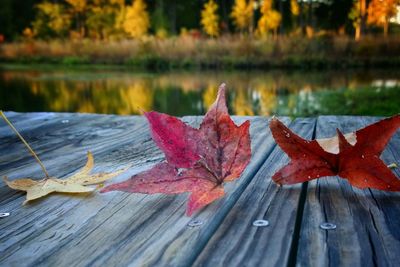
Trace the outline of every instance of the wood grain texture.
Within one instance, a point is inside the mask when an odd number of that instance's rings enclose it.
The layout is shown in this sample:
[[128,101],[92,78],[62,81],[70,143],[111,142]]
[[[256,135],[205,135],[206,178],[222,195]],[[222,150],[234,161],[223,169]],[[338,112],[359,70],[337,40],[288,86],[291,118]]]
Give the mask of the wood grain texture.
[[[278,146],[273,151],[252,180],[235,205],[230,211],[195,262],[197,266],[284,266],[288,263],[300,194],[302,189],[301,184],[280,187],[271,180],[272,175],[280,168],[287,164],[289,159]],[[298,119],[291,123],[289,127],[302,136],[309,138],[313,135],[316,119]],[[271,224],[267,227],[256,227],[252,225],[253,221],[258,219],[266,219]]]
[[[308,186],[307,196],[301,228],[297,261],[297,266],[400,266],[400,261],[398,255],[400,251],[400,193],[379,191],[369,189],[361,190],[350,186],[346,180],[335,177],[329,177],[311,181]],[[318,118],[316,133],[318,138],[331,136],[335,134],[335,129],[338,128],[346,132],[354,131],[379,119],[369,117],[323,116]],[[382,155],[382,159],[387,163],[400,162],[400,133],[397,132]],[[337,230],[323,230],[318,226],[323,222],[331,222],[337,224]],[[395,170],[399,177],[399,169]]]
[[[0,222],[0,265],[34,266],[41,265],[80,266],[93,265],[148,266],[160,264],[173,266],[184,265],[193,260],[208,241],[214,231],[246,187],[273,147],[272,138],[266,134],[267,119],[253,117],[251,125],[253,157],[249,167],[242,178],[228,186],[226,197],[209,206],[193,218],[184,217],[187,195],[172,196],[132,194],[117,192],[101,195],[95,194],[76,197],[61,195],[54,195],[27,206],[21,206],[24,195],[8,188],[1,183],[0,191],[1,195],[0,204],[2,211],[11,211],[12,215]],[[147,125],[143,118],[80,114],[28,114],[36,124],[30,124],[28,119],[17,126],[39,155],[52,174],[66,175],[76,170],[85,163],[84,152],[89,149],[94,152],[97,170],[112,170],[130,163],[135,166],[113,181],[121,181],[163,159],[162,153],[156,148],[151,140]],[[1,126],[0,131],[0,151],[8,151],[1,154],[0,173],[8,175],[12,178],[30,175],[40,175],[40,171],[28,154],[20,151],[24,149],[13,135]],[[202,227],[188,228],[186,223],[195,218],[204,220]],[[200,116],[183,119],[194,125],[198,125],[201,120]],[[69,120],[67,128],[61,121]],[[243,117],[234,120],[244,121]]]
[[[145,120],[139,117],[126,117],[80,114],[49,114],[42,119],[47,122],[40,129],[35,126],[38,124],[31,124],[32,132],[26,127],[24,135],[42,159],[51,174],[63,176],[75,171],[85,164],[86,150],[91,149],[94,153],[96,166],[94,170],[105,170],[109,171],[118,168],[114,162],[110,162],[108,158],[113,158],[117,150],[119,157],[119,167],[138,160],[142,164],[151,159],[162,159],[158,150],[152,143],[147,131]],[[41,250],[50,249],[58,239],[67,236],[89,217],[98,210],[98,206],[70,219],[67,214],[79,204],[87,203],[84,198],[90,203],[91,199],[97,199],[96,194],[77,196],[53,195],[26,206],[21,206],[24,197],[24,193],[11,190],[2,183],[0,188],[1,192],[1,210],[10,211],[13,215],[1,221],[0,232],[0,261],[13,265],[26,264],[35,259],[28,254],[35,252],[39,256]],[[0,132],[2,150],[7,152],[2,154],[0,171],[2,175],[9,175],[10,178],[31,176],[42,177],[38,166],[17,139],[7,136],[10,130]],[[52,226],[61,224],[59,235],[49,239],[48,243],[36,242],[47,238],[46,234]],[[144,157],[142,150],[138,151],[136,148],[139,144],[145,148],[149,157]],[[61,124],[62,120],[69,120],[68,124]],[[36,121],[36,114],[29,114]],[[130,147],[129,154],[125,149]],[[25,260],[26,256],[30,261]]]
[[[26,206],[21,206],[25,194],[10,189],[0,182],[0,212],[11,212],[11,216],[0,220],[0,266],[97,266],[102,265],[137,266],[277,266],[296,264],[300,266],[357,266],[361,265],[400,266],[400,261],[396,254],[400,251],[400,194],[352,188],[346,181],[335,177],[325,178],[308,183],[308,190],[300,185],[278,187],[271,183],[271,175],[289,160],[274,143],[269,132],[267,118],[251,117],[252,152],[253,156],[250,165],[240,179],[226,185],[227,196],[204,209],[191,218],[184,216],[187,195],[148,195],[114,192],[101,195],[97,193],[80,196],[71,196],[55,194]],[[112,182],[121,181],[163,160],[163,153],[153,144],[145,118],[138,116],[127,116],[57,113],[7,113],[10,118],[39,155],[52,175],[66,176],[83,166],[86,160],[86,151],[90,149],[95,155],[95,171],[111,171],[131,163],[132,168]],[[0,122],[0,176],[7,175],[11,178],[42,175],[39,167],[6,124]],[[315,134],[319,137],[327,137],[335,133],[336,126],[345,131],[352,131],[373,122],[378,118],[325,116],[317,118]],[[382,156],[386,163],[400,162],[400,133],[396,133]],[[314,130],[315,119],[298,119],[289,126],[304,137],[312,137]],[[271,226],[264,228],[257,228],[251,225],[255,219],[268,219]],[[326,231],[319,228],[320,223],[326,221],[337,224],[337,230]],[[184,117],[184,121],[195,126],[199,125],[202,117]],[[204,224],[193,228],[186,226],[192,220],[201,220]],[[299,200],[301,191],[306,197],[305,205]],[[236,117],[238,123],[250,118]],[[290,119],[284,118],[287,125]]]

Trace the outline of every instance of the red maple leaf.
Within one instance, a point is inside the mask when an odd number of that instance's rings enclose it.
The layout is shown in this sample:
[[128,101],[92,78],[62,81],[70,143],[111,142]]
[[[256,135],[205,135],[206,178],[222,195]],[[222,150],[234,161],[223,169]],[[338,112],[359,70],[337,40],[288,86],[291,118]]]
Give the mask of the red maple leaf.
[[137,193],[152,194],[156,193],[175,194],[191,192],[187,209],[188,216],[194,212],[224,195],[223,183],[238,178],[242,173],[250,160],[251,152],[249,129],[250,124],[249,120],[238,126],[230,118],[225,102],[225,87],[223,83],[219,89],[217,100],[210,108],[203,120],[199,129],[193,128],[176,118],[165,114],[154,112],[144,113],[149,122],[153,140],[165,154],[166,162],[157,164],[151,169],[135,175],[126,181],[105,187],[101,192],[107,192],[116,190]]
[[331,138],[308,141],[298,136],[277,119],[272,119],[270,125],[271,131],[275,140],[284,152],[286,152],[291,160],[288,164],[274,174],[272,178],[277,184],[290,184],[299,183],[326,176],[332,176],[337,175],[348,180],[354,186],[360,188],[371,188],[390,191],[400,191],[400,181],[379,157],[393,135],[400,126],[400,114],[389,118],[385,119],[350,134],[344,135],[337,129],[337,135]]

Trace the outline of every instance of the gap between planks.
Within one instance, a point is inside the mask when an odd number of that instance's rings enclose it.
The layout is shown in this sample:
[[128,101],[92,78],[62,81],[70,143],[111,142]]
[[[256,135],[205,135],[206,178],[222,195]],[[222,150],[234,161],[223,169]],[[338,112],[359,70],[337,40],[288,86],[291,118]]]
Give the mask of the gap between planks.
[[276,147],[278,145],[274,144],[268,149],[263,157],[253,169],[249,173],[249,178],[243,183],[231,194],[231,198],[223,204],[221,213],[220,211],[214,218],[213,224],[207,226],[207,232],[199,239],[196,247],[188,257],[184,259],[180,262],[179,266],[193,266],[196,260],[213,235],[218,229],[222,221],[226,218],[228,214],[234,206],[255,176],[267,160]]
[[[196,257],[195,262],[186,260],[182,266],[189,266],[194,263],[194,266],[241,266],[245,265],[252,266],[286,266],[288,261],[297,211],[301,190],[301,186],[290,186],[282,189],[274,184],[270,178],[275,170],[282,167],[287,160],[287,156],[274,144],[272,151],[265,159],[261,167],[254,176],[240,196],[223,221],[218,223],[218,228],[213,233],[205,247]],[[308,138],[311,139],[316,119],[297,119],[288,126]],[[253,219],[266,218],[272,223],[269,227],[258,229],[252,226]]]
[[[236,192],[238,193],[234,193],[232,198],[229,198],[229,201],[226,202],[228,203],[223,205],[226,205],[220,208],[222,209],[217,209],[219,213],[219,210],[222,210],[223,213],[221,215],[217,214],[223,219],[224,218],[224,214],[225,212],[228,213],[231,206],[233,206],[236,200],[240,195],[240,192]],[[266,119],[263,118],[263,120],[257,119],[259,123],[262,123],[262,129],[266,129],[264,128],[268,126],[267,125],[265,122]],[[205,244],[207,241],[207,237],[200,237],[199,241],[200,240],[203,238],[205,240]],[[260,160],[257,166],[261,165],[263,161],[264,160]],[[265,151],[261,151],[264,153],[267,154],[265,157],[267,157],[268,156],[268,151],[265,153]],[[250,180],[252,177],[252,176],[248,174],[247,176]],[[267,142],[267,140],[260,140],[260,142],[262,141]],[[164,200],[167,205],[168,203],[168,201]],[[39,260],[40,261],[35,261],[38,263],[42,262]],[[214,226],[216,227],[219,225],[215,224]],[[271,151],[272,149],[273,148],[268,149]],[[232,201],[232,202],[230,205],[229,202]],[[181,210],[184,207],[180,207]],[[243,188],[244,191],[245,187],[245,185]],[[225,211],[224,209],[229,209]],[[214,217],[210,217],[213,219],[214,219]],[[269,140],[268,143],[270,142]],[[215,210],[215,205],[214,208]],[[43,255],[44,256],[47,254]],[[46,258],[45,256],[44,259]]]

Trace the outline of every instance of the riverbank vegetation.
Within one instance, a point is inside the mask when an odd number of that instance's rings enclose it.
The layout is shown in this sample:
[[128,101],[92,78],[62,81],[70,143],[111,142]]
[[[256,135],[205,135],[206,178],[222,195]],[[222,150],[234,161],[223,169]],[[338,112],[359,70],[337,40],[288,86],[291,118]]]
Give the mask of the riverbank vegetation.
[[123,65],[127,67],[155,70],[179,69],[247,69],[290,68],[317,69],[324,68],[362,68],[385,67],[400,67],[400,38],[390,38],[382,39],[366,38],[356,41],[348,37],[324,37],[309,39],[290,37],[282,37],[276,40],[243,38],[236,36],[226,36],[216,39],[194,39],[190,37],[180,37],[164,39],[150,38],[139,40],[113,41],[94,41],[90,40],[72,41],[55,40],[49,41],[37,41],[18,43],[2,44],[0,53],[2,62],[21,63],[43,63],[60,64],[69,66],[87,64]]
[[96,64],[121,65],[144,69],[218,69],[316,68],[400,67],[399,9],[399,0],[346,0],[328,1],[234,0],[180,1],[158,0],[153,1],[137,0],[130,1],[114,0],[104,0],[20,1],[4,0],[0,13],[0,58],[1,62],[26,63],[44,63],[69,65]]

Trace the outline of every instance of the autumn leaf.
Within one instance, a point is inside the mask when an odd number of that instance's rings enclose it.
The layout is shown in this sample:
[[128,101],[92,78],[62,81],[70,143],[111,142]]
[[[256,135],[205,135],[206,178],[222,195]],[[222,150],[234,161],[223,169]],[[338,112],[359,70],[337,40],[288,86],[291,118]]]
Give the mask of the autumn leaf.
[[94,191],[95,188],[88,187],[85,185],[92,185],[101,183],[124,172],[127,169],[122,169],[112,173],[101,173],[89,174],[93,168],[94,160],[92,155],[89,151],[87,154],[88,159],[86,165],[79,171],[73,175],[64,179],[60,179],[53,177],[46,178],[39,180],[35,180],[27,178],[18,179],[11,181],[5,176],[3,179],[6,184],[11,188],[17,190],[26,191],[27,195],[24,204],[32,200],[40,198],[54,192],[65,193],[86,193]]
[[123,182],[111,185],[105,188],[100,192],[120,191],[149,194],[161,193],[168,194],[178,194],[190,191],[190,195],[186,214],[190,216],[195,211],[203,207],[224,195],[223,183],[239,178],[250,161],[251,151],[249,129],[250,124],[249,120],[238,126],[233,122],[228,113],[225,101],[225,85],[221,84],[216,101],[210,108],[198,129],[191,127],[180,120],[169,115],[155,112],[147,112],[145,115],[149,123],[153,140],[166,155],[166,162],[159,163],[149,170],[142,172]]
[[25,204],[32,200],[40,198],[54,192],[65,193],[86,193],[94,191],[96,188],[86,187],[86,185],[90,185],[99,184],[126,171],[128,168],[121,169],[115,172],[109,173],[100,173],[90,174],[94,165],[94,159],[92,153],[87,151],[87,163],[80,171],[64,179],[59,179],[55,177],[50,177],[45,167],[31,147],[7,118],[1,110],[0,115],[25,145],[41,167],[46,177],[40,180],[27,178],[17,179],[12,181],[8,180],[7,176],[3,177],[4,182],[11,188],[16,190],[27,191],[27,197],[23,204]]
[[326,176],[333,176],[337,175],[348,180],[354,186],[360,188],[371,188],[389,191],[400,191],[400,181],[379,157],[393,135],[400,126],[400,114],[390,118],[384,119],[368,126],[355,132],[344,135],[337,129],[337,135],[331,138],[308,141],[298,136],[277,119],[271,119],[270,128],[274,138],[283,151],[287,153],[291,160],[288,164],[274,174],[272,179],[279,184],[290,184],[299,183]]

